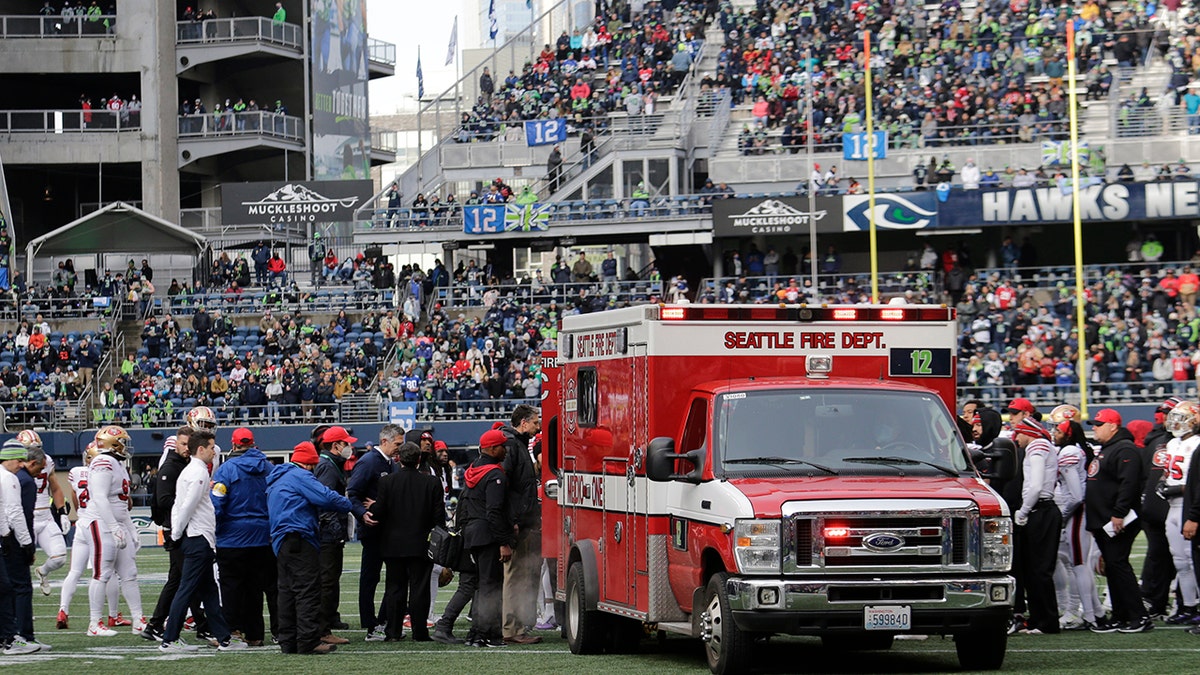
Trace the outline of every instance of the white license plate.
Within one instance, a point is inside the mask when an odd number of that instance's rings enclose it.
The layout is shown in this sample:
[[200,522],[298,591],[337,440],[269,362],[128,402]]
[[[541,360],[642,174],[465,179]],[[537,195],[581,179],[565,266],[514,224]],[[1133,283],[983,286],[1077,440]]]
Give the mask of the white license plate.
[[866,606],[864,610],[864,630],[879,630],[906,631],[911,629],[911,606]]

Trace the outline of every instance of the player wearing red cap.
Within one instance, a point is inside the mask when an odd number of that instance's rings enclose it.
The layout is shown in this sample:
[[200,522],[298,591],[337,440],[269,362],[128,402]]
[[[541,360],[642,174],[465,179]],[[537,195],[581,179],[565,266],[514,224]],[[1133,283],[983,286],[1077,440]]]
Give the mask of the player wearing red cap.
[[1058,473],[1057,451],[1050,442],[1048,432],[1036,421],[1026,418],[1013,426],[1014,442],[1024,451],[1021,502],[1013,517],[1018,528],[1016,535],[1021,541],[1017,548],[1020,557],[1015,561],[1021,568],[1029,614],[1026,626],[1021,633],[1036,635],[1060,632],[1053,578],[1062,519],[1062,515],[1053,499]]

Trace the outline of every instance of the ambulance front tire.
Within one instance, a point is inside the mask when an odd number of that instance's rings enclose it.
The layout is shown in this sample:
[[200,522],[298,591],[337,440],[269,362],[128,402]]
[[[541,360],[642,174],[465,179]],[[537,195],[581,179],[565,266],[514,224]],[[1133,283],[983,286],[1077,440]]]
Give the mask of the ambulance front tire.
[[960,633],[955,636],[956,650],[961,668],[970,671],[997,670],[1003,666],[1007,642],[1007,626],[1000,622],[994,623],[967,633]]
[[706,588],[704,609],[707,638],[705,645],[705,654],[711,672],[717,675],[731,675],[745,672],[749,669],[750,651],[753,635],[742,631],[736,624],[733,618],[725,588],[728,575],[724,572],[718,572],[712,576]]
[[607,637],[607,616],[597,610],[586,610],[586,603],[584,570],[582,562],[576,561],[570,566],[566,580],[566,606],[563,626],[568,645],[573,654],[597,654],[603,650]]

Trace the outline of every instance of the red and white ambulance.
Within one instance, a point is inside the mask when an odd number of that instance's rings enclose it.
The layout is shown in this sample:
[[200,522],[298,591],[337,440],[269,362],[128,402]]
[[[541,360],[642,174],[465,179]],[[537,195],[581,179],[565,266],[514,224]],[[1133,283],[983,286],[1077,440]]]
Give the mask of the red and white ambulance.
[[714,674],[748,670],[753,641],[776,634],[821,636],[826,644],[849,649],[885,649],[902,633],[954,635],[961,664],[968,669],[997,669],[1003,664],[1013,595],[1011,520],[1006,506],[974,467],[953,417],[956,361],[954,309],[934,306],[829,306],[647,305],[563,318],[557,354],[546,354],[543,406],[544,553],[557,561],[558,593],[570,648],[575,654],[627,649],[640,639],[646,626],[702,639]]

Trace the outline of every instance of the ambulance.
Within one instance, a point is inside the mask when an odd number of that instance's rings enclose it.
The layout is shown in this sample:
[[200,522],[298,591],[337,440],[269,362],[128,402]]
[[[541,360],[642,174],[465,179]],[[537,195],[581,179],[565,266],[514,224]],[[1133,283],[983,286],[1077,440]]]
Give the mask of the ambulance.
[[943,306],[647,305],[563,318],[556,353],[543,354],[543,553],[557,560],[557,598],[569,647],[576,654],[631,650],[648,630],[699,638],[712,673],[740,673],[754,666],[751,650],[774,635],[819,636],[826,646],[843,650],[888,649],[899,634],[953,635],[961,665],[970,670],[998,669],[1003,664],[1013,599],[1012,522],[1005,503],[984,479],[1012,477],[1012,458],[992,457],[988,476],[976,469],[953,416],[956,378],[955,310]]

